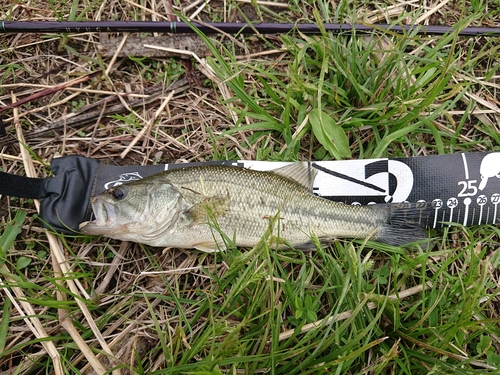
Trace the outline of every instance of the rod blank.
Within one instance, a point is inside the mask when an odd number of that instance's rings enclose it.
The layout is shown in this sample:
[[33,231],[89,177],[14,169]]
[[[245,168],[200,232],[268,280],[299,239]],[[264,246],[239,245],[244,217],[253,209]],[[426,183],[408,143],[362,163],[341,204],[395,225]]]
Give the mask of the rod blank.
[[[443,26],[398,25],[378,24],[371,25],[359,24],[333,24],[329,23],[319,26],[315,24],[269,23],[246,24],[242,23],[202,23],[193,22],[192,25],[206,34],[211,34],[223,32],[231,34],[281,34],[296,31],[309,34],[320,33],[322,28],[331,33],[339,33],[351,31],[367,33],[377,30],[387,30],[397,33],[415,33],[419,35],[442,35],[457,31],[457,27]],[[156,32],[179,33],[193,33],[194,31],[190,25],[184,22],[122,21],[50,21],[46,22],[24,21],[0,21],[0,33],[70,33],[93,32]],[[465,36],[489,36],[496,37],[500,36],[500,27],[468,27],[458,31],[458,35]]]

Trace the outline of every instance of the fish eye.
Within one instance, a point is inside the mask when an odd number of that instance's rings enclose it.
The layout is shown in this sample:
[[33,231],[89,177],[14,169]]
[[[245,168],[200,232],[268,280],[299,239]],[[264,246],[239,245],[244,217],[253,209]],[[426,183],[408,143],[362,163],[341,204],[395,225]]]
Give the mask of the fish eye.
[[125,190],[122,188],[112,188],[114,189],[110,189],[109,193],[110,193],[112,197],[116,200],[123,200],[121,199],[125,198],[126,194]]

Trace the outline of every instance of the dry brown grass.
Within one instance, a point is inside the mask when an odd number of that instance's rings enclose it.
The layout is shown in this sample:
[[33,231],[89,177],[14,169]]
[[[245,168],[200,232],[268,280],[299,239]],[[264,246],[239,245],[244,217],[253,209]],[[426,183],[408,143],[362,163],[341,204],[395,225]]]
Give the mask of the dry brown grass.
[[[20,100],[30,98],[16,113],[10,109],[1,114],[9,132],[18,120],[32,152],[37,156],[37,160],[23,159],[20,155],[22,148],[16,140],[3,139],[11,144],[0,149],[1,167],[6,172],[24,174],[28,164],[34,164],[34,177],[45,177],[49,171],[46,165],[55,157],[75,154],[100,159],[107,163],[130,164],[201,161],[213,159],[213,145],[209,139],[232,125],[232,119],[220,101],[216,84],[181,55],[176,58],[158,58],[158,71],[123,58],[101,60],[98,49],[100,38],[108,39],[106,34],[84,33],[60,38],[42,39],[40,34],[22,34],[1,36],[1,62],[3,66],[0,101],[1,107],[13,104],[13,94]],[[58,335],[63,329],[70,334],[82,352],[67,359],[84,373],[100,373],[119,363],[133,364],[160,343],[153,325],[159,324],[172,334],[178,329],[178,306],[158,298],[139,298],[135,295],[169,295],[171,288],[180,287],[190,290],[185,297],[199,290],[211,290],[210,281],[203,269],[217,269],[224,273],[224,264],[216,264],[213,256],[170,250],[145,256],[143,247],[136,244],[85,244],[69,240],[66,248],[54,235],[47,234],[32,217],[35,212],[34,206],[3,196],[1,200],[3,222],[9,221],[12,214],[22,206],[31,216],[23,229],[22,238],[36,242],[35,249],[50,250],[51,257],[41,263],[31,250],[24,250],[22,241],[15,256],[25,255],[33,258],[40,275],[36,280],[41,289],[54,290],[53,282],[44,281],[43,275],[63,275],[93,267],[94,278],[61,282],[62,289],[57,298],[63,304],[67,300],[75,314],[59,308],[57,319],[34,320],[34,326],[26,320],[10,325],[18,333],[7,342],[6,350],[38,337]],[[58,351],[50,341],[44,345],[32,344],[23,352],[14,351],[0,359],[1,374],[6,374],[16,368],[21,373],[34,373],[37,360],[48,355],[52,358],[55,373],[60,374],[69,364],[62,364]],[[160,20],[166,17],[165,1],[152,2],[145,9],[131,2],[112,1],[97,13],[98,7],[83,16],[89,19],[129,19],[133,14],[138,19]],[[48,1],[35,4],[16,3],[8,14],[15,20],[55,20],[57,10],[63,13],[68,9],[64,3],[54,5],[60,9],[50,10]],[[18,320],[24,315],[43,315],[48,308],[26,303],[12,309],[11,320]],[[93,338],[82,339],[72,320],[86,327],[91,327],[98,323],[101,328],[94,328]],[[239,136],[225,138],[224,148],[240,150]],[[92,78],[56,91],[54,87],[95,73]],[[108,315],[120,316],[108,324],[100,323],[100,311],[108,310]],[[120,359],[114,362],[104,355],[92,354],[93,346]],[[162,368],[166,359],[161,355],[154,358],[152,368]],[[183,313],[189,320],[196,312],[196,307],[183,306]],[[255,151],[242,149],[238,154],[245,159],[255,158]],[[186,347],[190,335],[197,334],[195,325],[179,345]],[[130,123],[108,117],[117,113],[132,119]],[[200,2],[189,10],[185,5],[188,15],[204,9]],[[98,252],[104,249],[114,254],[112,259]],[[23,300],[23,292],[18,287],[16,300]],[[11,1],[2,1],[1,8],[8,9]],[[98,311],[90,313],[86,305],[96,307]],[[37,134],[41,127],[52,131]],[[77,307],[78,300],[88,300]],[[94,295],[88,295],[87,290],[94,290]],[[14,63],[12,71],[5,67]],[[2,293],[0,300],[10,297]],[[41,93],[40,99],[31,97]],[[129,372],[114,370],[116,374]]]

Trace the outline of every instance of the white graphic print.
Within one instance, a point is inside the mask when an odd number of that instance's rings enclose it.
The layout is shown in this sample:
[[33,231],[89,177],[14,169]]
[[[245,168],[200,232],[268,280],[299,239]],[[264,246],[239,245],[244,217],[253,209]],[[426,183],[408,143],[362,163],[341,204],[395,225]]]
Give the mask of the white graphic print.
[[[313,167],[319,171],[315,181],[315,193],[321,196],[362,196],[383,197],[385,202],[404,202],[409,196],[412,190],[414,182],[414,178],[413,173],[409,166],[402,162],[396,160],[384,159],[377,159],[375,160],[359,160],[336,162],[317,162],[313,163]],[[395,181],[392,192],[389,183],[391,178]]]
[[414,179],[412,170],[404,163],[394,160],[389,160],[389,165],[388,172],[396,177],[397,181],[397,188],[391,197],[386,197],[386,202],[404,202],[409,196],[413,188],[414,183]]
[[116,180],[105,183],[104,187],[106,190],[112,187],[118,186],[130,181],[139,180],[143,178],[138,172],[130,172],[128,173],[120,174],[118,180]]
[[481,181],[479,186],[479,190],[483,190],[486,186],[489,178],[495,177],[500,178],[500,152],[495,152],[486,155],[483,159],[480,167]]

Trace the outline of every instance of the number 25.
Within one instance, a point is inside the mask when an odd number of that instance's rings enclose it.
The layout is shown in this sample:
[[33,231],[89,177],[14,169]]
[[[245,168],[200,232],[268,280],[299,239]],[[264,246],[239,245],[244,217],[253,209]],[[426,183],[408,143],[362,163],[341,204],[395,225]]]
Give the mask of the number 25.
[[457,185],[462,186],[462,189],[458,195],[458,197],[460,197],[473,196],[477,194],[478,190],[476,186],[477,180],[469,180],[465,181],[459,181]]

